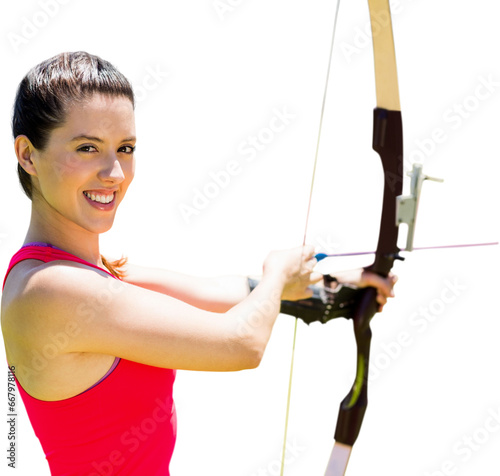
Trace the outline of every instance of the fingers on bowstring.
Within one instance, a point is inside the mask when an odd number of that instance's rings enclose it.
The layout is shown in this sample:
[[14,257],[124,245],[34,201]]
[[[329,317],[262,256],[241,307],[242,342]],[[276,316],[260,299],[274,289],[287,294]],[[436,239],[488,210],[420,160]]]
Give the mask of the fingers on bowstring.
[[314,246],[312,245],[305,244],[302,248],[303,252],[303,255],[306,260],[310,260],[314,259],[315,263],[316,262],[318,261],[314,258],[315,252]]

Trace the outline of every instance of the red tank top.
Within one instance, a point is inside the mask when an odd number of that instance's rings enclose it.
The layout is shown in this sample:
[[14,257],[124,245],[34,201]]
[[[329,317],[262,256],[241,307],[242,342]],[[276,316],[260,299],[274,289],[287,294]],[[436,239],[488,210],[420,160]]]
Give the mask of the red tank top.
[[[104,379],[79,395],[59,401],[43,401],[30,396],[17,381],[17,385],[31,423],[44,451],[52,476],[168,476],[170,462],[176,438],[176,413],[172,395],[175,371],[141,364],[120,358],[118,364]],[[34,259],[46,262],[60,260],[78,262],[93,268],[97,267],[69,253],[50,246],[28,245],[17,252],[10,262],[4,284],[11,269],[22,260]]]

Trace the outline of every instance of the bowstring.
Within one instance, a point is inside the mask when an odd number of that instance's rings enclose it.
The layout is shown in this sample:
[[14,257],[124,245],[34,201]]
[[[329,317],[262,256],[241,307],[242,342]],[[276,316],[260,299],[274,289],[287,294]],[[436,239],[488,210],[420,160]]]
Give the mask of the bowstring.
[[[306,242],[314,185],[315,181],[322,130],[329,81],[332,61],[334,42],[337,25],[338,14],[341,0],[337,0],[328,59],[328,63],[320,115],[318,132],[312,174],[304,231],[302,246],[305,246]],[[281,461],[280,476],[284,476],[284,468],[287,440],[288,426],[290,406],[292,386],[297,327],[298,318],[295,318],[294,333],[292,345],[292,349],[289,380],[286,410],[283,444]]]

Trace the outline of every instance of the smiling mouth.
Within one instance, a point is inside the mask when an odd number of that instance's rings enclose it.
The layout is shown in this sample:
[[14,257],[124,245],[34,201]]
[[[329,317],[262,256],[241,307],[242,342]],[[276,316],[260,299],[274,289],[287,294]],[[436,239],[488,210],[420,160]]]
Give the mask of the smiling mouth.
[[108,204],[112,202],[114,200],[115,194],[114,192],[110,194],[103,194],[91,192],[84,191],[83,193],[86,197],[95,202],[103,204]]

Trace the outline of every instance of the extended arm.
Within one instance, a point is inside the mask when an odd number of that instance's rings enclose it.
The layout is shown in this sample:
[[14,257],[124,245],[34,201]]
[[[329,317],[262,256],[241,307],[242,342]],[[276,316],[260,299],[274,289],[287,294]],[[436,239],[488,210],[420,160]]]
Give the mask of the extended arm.
[[[59,358],[84,353],[103,354],[121,357],[133,361],[159,367],[192,370],[226,371],[252,368],[258,365],[268,341],[279,310],[281,296],[285,294],[296,299],[307,298],[311,293],[306,289],[317,280],[311,272],[312,247],[302,248],[270,253],[264,264],[263,277],[257,289],[223,314],[200,309],[178,299],[112,278],[103,271],[96,270],[79,263],[57,262],[34,264],[27,262],[18,266],[10,276],[3,293],[4,302],[9,302],[7,315],[3,316],[2,331],[13,340],[19,337],[19,321],[18,316],[22,316],[22,345],[30,351],[42,352],[56,335],[64,341],[50,361],[55,364]],[[24,290],[21,296],[14,293],[19,287]]]
[[144,267],[135,265],[127,265],[125,282],[167,295],[203,310],[219,313],[225,312],[244,300],[249,294],[248,282],[246,277],[237,276],[203,277],[190,276],[182,273],[155,268]]

